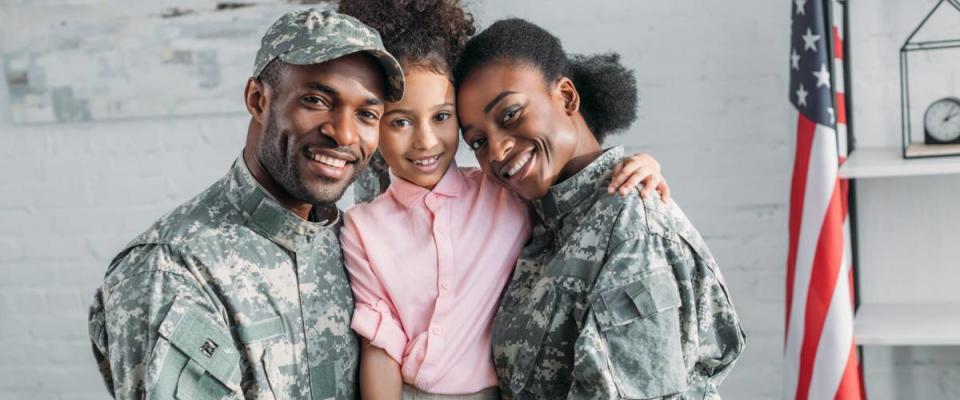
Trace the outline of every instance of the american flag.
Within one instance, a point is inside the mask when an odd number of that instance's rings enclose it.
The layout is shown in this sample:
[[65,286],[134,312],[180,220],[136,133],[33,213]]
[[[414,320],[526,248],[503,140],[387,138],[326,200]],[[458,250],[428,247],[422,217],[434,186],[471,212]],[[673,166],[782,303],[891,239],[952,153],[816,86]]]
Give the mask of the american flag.
[[847,201],[847,182],[838,178],[838,170],[846,155],[846,114],[844,100],[842,37],[838,19],[828,21],[827,10],[832,0],[792,0],[792,22],[789,99],[796,111],[796,154],[791,187],[787,279],[785,347],[785,398],[798,400],[849,399],[865,399],[857,352],[853,337],[854,302]]

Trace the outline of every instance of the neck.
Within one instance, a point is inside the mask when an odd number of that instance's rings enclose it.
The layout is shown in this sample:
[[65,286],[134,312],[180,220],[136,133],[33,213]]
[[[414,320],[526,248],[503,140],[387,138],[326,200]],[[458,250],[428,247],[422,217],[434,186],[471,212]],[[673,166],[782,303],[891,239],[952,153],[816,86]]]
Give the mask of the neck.
[[[250,139],[254,136],[248,131],[248,139],[242,155],[243,160],[246,166],[255,180],[272,196],[283,206],[304,220],[308,220],[313,205],[298,200],[289,195],[273,178],[262,164],[256,154],[256,142]],[[251,120],[250,130],[256,129],[256,123]]]
[[571,158],[564,166],[561,170],[556,183],[562,182],[581,171],[600,156],[604,151],[592,132],[583,120],[579,119],[576,123],[579,134],[577,143]]

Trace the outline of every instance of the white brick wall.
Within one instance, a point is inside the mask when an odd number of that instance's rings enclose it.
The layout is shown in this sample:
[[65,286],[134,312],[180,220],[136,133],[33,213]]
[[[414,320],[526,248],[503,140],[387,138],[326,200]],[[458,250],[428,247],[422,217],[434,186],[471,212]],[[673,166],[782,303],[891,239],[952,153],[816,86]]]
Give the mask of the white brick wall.
[[[780,396],[787,205],[793,142],[786,100],[789,2],[768,0],[659,2],[620,0],[589,3],[575,0],[524,2],[489,0],[475,6],[481,24],[509,15],[532,19],[561,37],[570,52],[618,51],[636,71],[641,91],[640,119],[630,132],[612,139],[634,151],[650,151],[662,162],[676,198],[705,236],[722,267],[749,336],[749,347],[721,391],[729,399],[774,399]],[[106,399],[93,364],[86,333],[86,307],[108,261],[124,243],[166,211],[196,193],[223,174],[241,149],[247,121],[242,115],[19,126],[10,124],[5,83],[0,85],[0,399]],[[906,349],[920,366],[908,372],[918,379],[912,387],[879,387],[893,398],[915,398],[960,375],[957,359]],[[25,1],[0,0],[0,29],[26,29],[56,19],[28,8]],[[93,14],[154,7],[149,2],[45,0],[49,4],[73,4],[74,9]],[[868,359],[883,371],[897,371],[891,357]]]

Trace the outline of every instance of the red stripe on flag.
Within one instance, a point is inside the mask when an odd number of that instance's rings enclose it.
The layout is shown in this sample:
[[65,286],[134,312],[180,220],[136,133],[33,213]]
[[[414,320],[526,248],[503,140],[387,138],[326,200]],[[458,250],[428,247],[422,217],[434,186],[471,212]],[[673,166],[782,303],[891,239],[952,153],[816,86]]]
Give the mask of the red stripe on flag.
[[843,208],[839,180],[834,176],[834,186],[816,247],[806,303],[803,342],[801,347],[798,383],[795,399],[807,399],[813,372],[816,354],[824,327],[825,321],[837,282],[844,248],[843,225]]
[[845,97],[845,93],[837,92],[836,95],[836,108],[837,124],[846,124],[847,122],[846,108]]
[[834,42],[834,52],[835,58],[844,59],[843,46],[843,40],[840,35],[839,28],[835,25],[832,30],[833,34]]
[[807,175],[813,140],[816,129],[816,123],[810,120],[803,115],[798,113],[796,156],[793,171],[790,202],[789,238],[786,292],[786,316],[785,327],[788,328],[791,315],[791,310],[798,244],[804,204],[804,197],[807,179]]
[[860,400],[865,398],[862,388],[860,376],[860,366],[858,360],[857,351],[855,345],[851,344],[850,354],[838,387],[834,400]]

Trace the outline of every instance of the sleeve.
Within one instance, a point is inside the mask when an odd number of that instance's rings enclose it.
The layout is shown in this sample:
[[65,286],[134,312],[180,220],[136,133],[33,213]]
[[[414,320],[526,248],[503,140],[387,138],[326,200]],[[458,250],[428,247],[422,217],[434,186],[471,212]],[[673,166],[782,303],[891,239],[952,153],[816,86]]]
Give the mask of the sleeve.
[[705,399],[718,399],[717,389],[732,369],[746,345],[746,338],[720,269],[699,233],[688,224],[689,229],[680,233],[680,259],[693,266],[692,281],[690,285],[696,304],[698,367],[706,384]]
[[588,299],[589,303],[580,336],[575,344],[573,381],[568,398],[625,398],[648,399],[717,398],[716,389],[743,348],[743,335],[722,282],[711,267],[686,242],[677,243],[649,233],[644,237],[629,240],[616,246],[601,269],[601,278]]
[[355,308],[350,327],[359,335],[367,339],[371,345],[384,349],[393,359],[400,363],[407,343],[407,337],[396,314],[394,305],[391,301],[379,277],[368,259],[353,217],[348,212],[341,236],[341,244],[355,302]]
[[95,354],[110,391],[118,399],[168,399],[181,398],[204,399],[233,399],[242,397],[240,386],[240,356],[229,330],[217,308],[195,280],[177,272],[181,260],[164,250],[155,248],[143,254],[135,254],[119,261],[118,271],[137,270],[122,277],[108,277],[91,308],[90,332]]

